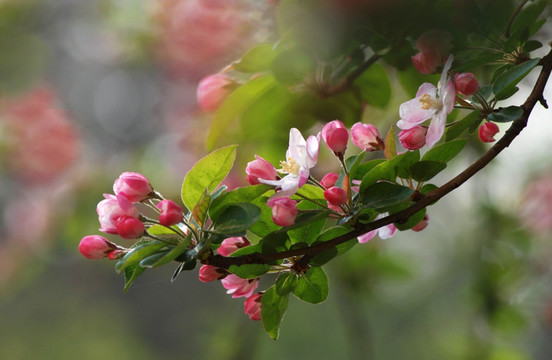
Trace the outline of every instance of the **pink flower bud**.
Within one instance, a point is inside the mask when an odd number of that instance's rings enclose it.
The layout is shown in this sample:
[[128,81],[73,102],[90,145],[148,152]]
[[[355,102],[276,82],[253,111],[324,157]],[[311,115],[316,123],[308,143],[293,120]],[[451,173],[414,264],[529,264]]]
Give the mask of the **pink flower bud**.
[[258,285],[258,279],[243,279],[238,276],[234,274],[230,274],[221,281],[223,286],[227,289],[227,294],[232,294],[232,298],[243,297],[249,297],[253,294],[256,289]]
[[168,199],[164,199],[155,205],[161,210],[159,217],[159,221],[161,225],[166,226],[171,226],[177,224],[183,220],[183,213],[182,208],[173,201]]
[[480,126],[478,133],[480,140],[487,143],[495,141],[494,136],[499,132],[499,128],[498,127],[495,123],[490,122],[486,122]]
[[218,254],[224,256],[228,256],[239,249],[250,245],[251,244],[246,237],[232,237],[225,239],[217,250]]
[[322,137],[326,143],[329,149],[333,151],[336,155],[340,154],[343,155],[347,147],[349,135],[347,130],[343,123],[339,120],[333,120],[325,125],[322,131]]
[[298,213],[297,205],[296,201],[292,200],[288,197],[284,197],[280,198],[275,198],[268,201],[267,205],[272,208],[272,219],[275,224],[283,227],[292,225],[295,223],[295,219]]
[[254,294],[250,296],[245,300],[244,309],[245,314],[249,316],[251,320],[257,321],[261,320],[262,295],[261,292]]
[[402,130],[398,135],[399,140],[403,147],[409,150],[416,150],[422,148],[426,144],[426,140],[427,128],[422,126],[417,126],[406,130]]
[[152,193],[153,189],[147,178],[143,175],[138,173],[132,172],[123,172],[119,177],[114,183],[113,188],[115,195],[119,195],[120,194],[126,197],[129,201],[134,202],[138,202],[147,198]]
[[410,229],[416,232],[422,231],[424,229],[428,226],[429,220],[429,218],[426,214],[423,219],[417,224],[413,227]]
[[116,222],[121,216],[129,216],[135,218],[139,218],[139,212],[133,205],[124,195],[120,194],[116,197],[110,194],[104,194],[105,199],[99,202],[97,206],[97,211],[99,218],[100,226],[100,231],[111,234],[118,234]]
[[116,220],[116,226],[118,235],[125,239],[135,239],[141,237],[144,233],[145,229],[144,225],[141,221],[136,218],[128,216],[122,216]]
[[128,253],[129,249],[117,249],[112,251],[108,254],[108,258],[111,260],[115,260],[120,259],[126,255]]
[[256,155],[255,154],[256,160],[249,162],[246,167],[247,180],[250,185],[256,185],[260,183],[259,179],[268,180],[278,180],[278,175],[273,165],[261,157]]
[[365,124],[358,122],[351,127],[351,139],[354,145],[364,150],[369,151],[373,151],[380,150],[384,149],[384,143],[381,137],[379,130],[373,125],[369,124]]
[[425,74],[431,74],[437,72],[437,67],[441,64],[441,60],[438,54],[433,51],[428,50],[426,51],[420,51],[415,55],[411,57],[412,62],[415,67],[420,73]]
[[341,188],[337,187],[333,187],[329,188],[324,191],[324,196],[327,201],[331,204],[335,206],[338,206],[343,204],[347,202],[347,194],[345,190]]
[[215,281],[223,278],[228,274],[225,270],[211,265],[202,265],[199,271],[199,280],[206,283],[209,282]]
[[338,179],[339,175],[335,173],[327,173],[322,179],[319,183],[327,189],[333,186],[334,186]]
[[199,105],[204,111],[211,112],[217,110],[219,106],[223,103],[227,96],[237,87],[237,83],[226,75],[220,74],[215,74],[203,78],[200,82],[197,89],[197,97]]
[[454,75],[454,83],[457,93],[468,96],[475,94],[479,89],[479,84],[473,73],[459,73]]
[[107,257],[109,253],[118,248],[118,246],[101,236],[97,235],[88,235],[81,239],[78,249],[80,253],[85,257],[89,259],[99,259]]

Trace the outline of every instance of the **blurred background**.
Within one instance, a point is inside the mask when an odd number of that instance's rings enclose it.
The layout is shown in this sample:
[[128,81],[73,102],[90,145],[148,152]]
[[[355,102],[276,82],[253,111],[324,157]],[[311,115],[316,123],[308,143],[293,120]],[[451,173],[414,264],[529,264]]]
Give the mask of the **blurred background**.
[[[228,297],[219,283],[202,284],[197,278],[197,270],[183,274],[171,285],[172,266],[145,273],[123,296],[123,280],[109,261],[86,261],[76,249],[83,235],[98,233],[96,205],[112,188],[113,180],[126,170],[146,174],[155,188],[169,198],[179,199],[181,182],[187,170],[209,151],[204,144],[212,116],[198,109],[195,90],[201,77],[217,72],[257,42],[272,41],[276,1],[211,0],[0,0],[0,323],[0,358],[9,360],[44,359],[456,359],[549,359],[552,354],[552,166],[548,143],[552,134],[551,114],[540,107],[533,114],[529,126],[497,160],[456,191],[429,209],[430,226],[420,234],[408,231],[384,241],[375,239],[327,265],[331,288],[327,302],[315,306],[291,300],[278,341],[271,341],[258,322],[251,321],[243,312],[243,301]],[[381,108],[365,107],[362,117],[387,129],[397,118],[398,105],[410,98],[392,78],[392,101]],[[476,141],[435,181],[439,185],[462,170],[486,149]],[[231,186],[244,185],[244,165],[255,153],[272,158],[255,149],[255,139],[249,138],[227,183]],[[531,73],[511,102],[522,104],[536,75]],[[287,138],[286,132],[272,143],[284,154]],[[551,37],[549,26],[538,35],[545,41]],[[552,98],[550,84],[544,98]]]

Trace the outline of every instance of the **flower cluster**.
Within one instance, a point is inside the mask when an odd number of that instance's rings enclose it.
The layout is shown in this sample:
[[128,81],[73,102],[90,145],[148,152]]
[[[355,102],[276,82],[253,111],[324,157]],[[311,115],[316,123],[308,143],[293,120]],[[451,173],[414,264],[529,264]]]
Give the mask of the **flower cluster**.
[[[162,199],[161,195],[155,192],[149,181],[144,175],[133,172],[124,172],[114,183],[113,188],[114,194],[104,194],[104,199],[97,204],[97,212],[100,224],[99,230],[107,234],[117,235],[124,239],[137,239],[143,236],[154,236],[147,232],[147,228],[157,224],[166,227],[170,227],[183,221],[184,215],[181,207],[169,199]],[[89,235],[82,239],[79,246],[79,250],[83,256],[92,259],[108,258],[113,259],[121,258],[128,250],[114,244],[102,236],[96,235]],[[135,204],[142,203],[147,206],[158,215],[158,220],[151,219],[142,214]]]

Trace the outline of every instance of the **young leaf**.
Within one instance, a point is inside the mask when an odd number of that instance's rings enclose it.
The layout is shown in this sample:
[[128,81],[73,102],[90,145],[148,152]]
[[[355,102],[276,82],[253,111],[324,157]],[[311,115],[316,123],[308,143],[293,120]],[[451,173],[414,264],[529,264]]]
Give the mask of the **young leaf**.
[[514,87],[518,83],[540,62],[540,58],[535,59],[529,60],[518,65],[513,67],[499,76],[493,84],[493,92],[496,98],[501,98],[501,91],[509,91],[508,88]]
[[489,121],[496,122],[510,122],[518,118],[523,114],[523,110],[519,107],[515,106],[510,106],[505,108],[500,109],[500,111],[489,114],[487,118]]
[[136,265],[138,265],[141,260],[161,250],[162,248],[168,245],[164,243],[159,241],[153,240],[155,241],[149,241],[141,245],[134,248],[121,259],[117,262],[116,267],[116,271],[120,272],[124,270],[129,267],[133,267]]
[[215,224],[215,228],[212,233],[223,235],[226,237],[243,235],[248,228],[258,221],[261,215],[261,210],[256,206],[250,203],[239,203],[228,206],[220,216]]
[[192,235],[188,235],[185,240],[181,242],[175,247],[169,251],[165,253],[163,257],[160,258],[149,266],[140,262],[140,266],[151,268],[160,266],[168,263],[174,260],[183,254],[188,250],[188,246]]
[[298,278],[296,274],[288,272],[286,273],[282,273],[277,279],[275,284],[278,295],[283,296],[287,295],[294,290],[298,283]]
[[211,200],[211,197],[206,188],[204,192],[193,209],[192,213],[192,217],[200,227],[202,227],[207,216],[207,214]]
[[236,156],[236,145],[231,145],[214,151],[197,162],[187,174],[183,183],[181,192],[182,200],[188,209],[193,209],[201,198],[206,188],[210,193],[223,181],[232,167]]
[[279,335],[279,328],[288,305],[289,294],[282,296],[279,295],[276,290],[276,286],[271,286],[262,296],[261,316],[264,329],[272,339],[276,340]]
[[353,84],[359,88],[363,100],[370,105],[380,108],[384,108],[389,104],[391,97],[391,86],[387,72],[383,66],[377,63],[373,64],[356,79]]
[[235,265],[231,265],[228,270],[232,273],[244,279],[253,279],[265,274],[270,270],[270,265],[264,264],[245,264],[239,266]]
[[328,280],[324,270],[320,267],[311,267],[305,274],[299,277],[297,285],[293,290],[293,294],[298,298],[304,301],[315,304],[325,301],[329,292]]
[[383,182],[379,182],[368,187],[361,193],[363,206],[370,208],[377,209],[390,206],[406,200],[410,198],[415,191],[410,188],[393,183]]
[[424,154],[421,160],[424,161],[437,161],[446,163],[456,156],[464,147],[468,140],[453,140],[434,147]]
[[125,294],[128,290],[132,284],[146,269],[141,267],[139,264],[134,264],[131,266],[127,267],[124,269],[124,273],[125,285],[123,290]]
[[[325,225],[327,217],[327,212],[325,215],[314,221],[308,223],[304,223],[304,225],[296,229],[288,231],[288,235],[293,243],[297,243],[304,242],[308,244],[314,242],[320,233],[323,229]],[[322,208],[317,205],[307,201],[303,201],[298,204],[297,208],[300,210],[319,210]],[[299,223],[302,222],[298,217]]]
[[465,117],[461,120],[447,128],[446,133],[446,142],[449,142],[455,139],[467,130],[471,128],[474,124],[478,124],[481,120],[479,111],[472,111]]
[[255,73],[265,71],[269,69],[272,61],[275,56],[275,53],[271,44],[264,43],[257,45],[250,49],[243,55],[241,59],[232,63],[232,66],[235,70],[246,73]]
[[[344,253],[352,248],[356,244],[359,242],[354,238],[346,242],[340,244],[335,247],[320,253],[312,258],[309,265],[316,267],[322,266],[333,258]],[[314,244],[325,242],[347,233],[352,229],[340,226],[328,229],[322,233]]]
[[385,146],[384,155],[387,160],[390,160],[397,156],[396,145],[396,143],[394,131],[394,127],[392,125],[391,127],[385,138]]
[[213,200],[209,209],[209,214],[212,220],[216,222],[220,216],[229,205],[245,202],[250,202],[256,199],[274,187],[264,184],[259,185],[255,185],[237,188]]
[[422,160],[412,166],[412,178],[419,182],[423,182],[427,181],[431,179],[436,175],[447,167],[446,163],[438,161],[434,161]]
[[279,226],[275,224],[272,220],[272,209],[266,205],[266,201],[267,201],[265,197],[260,197],[251,202],[251,203],[259,207],[261,213],[260,220],[249,228],[249,231],[260,237],[264,237],[280,228]]

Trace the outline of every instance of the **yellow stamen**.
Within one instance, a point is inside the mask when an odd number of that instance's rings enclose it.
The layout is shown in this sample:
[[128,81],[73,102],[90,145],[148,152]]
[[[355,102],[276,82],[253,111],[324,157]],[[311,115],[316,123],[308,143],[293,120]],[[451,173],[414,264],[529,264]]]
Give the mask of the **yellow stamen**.
[[429,94],[425,93],[419,98],[419,100],[421,104],[421,109],[426,110],[428,110],[432,108],[436,109],[440,109],[442,107],[442,103],[438,101],[431,98]]
[[291,158],[287,158],[287,162],[283,161],[280,161],[280,166],[282,167],[282,171],[286,173],[297,175],[299,174],[300,166],[296,162],[296,161]]

